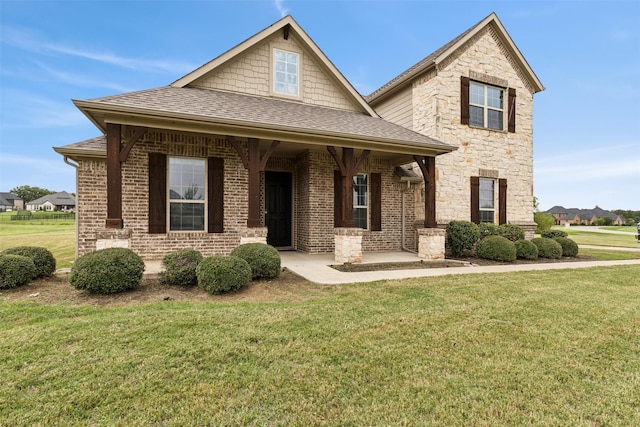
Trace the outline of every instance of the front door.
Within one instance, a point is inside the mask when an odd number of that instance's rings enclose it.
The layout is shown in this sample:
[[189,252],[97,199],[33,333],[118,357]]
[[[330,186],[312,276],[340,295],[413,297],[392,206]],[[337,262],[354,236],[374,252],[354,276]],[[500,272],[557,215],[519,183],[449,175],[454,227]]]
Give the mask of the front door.
[[265,196],[266,200],[265,207],[265,223],[268,229],[267,239],[267,243],[275,247],[292,247],[292,174],[289,172],[273,172],[267,171],[265,174]]

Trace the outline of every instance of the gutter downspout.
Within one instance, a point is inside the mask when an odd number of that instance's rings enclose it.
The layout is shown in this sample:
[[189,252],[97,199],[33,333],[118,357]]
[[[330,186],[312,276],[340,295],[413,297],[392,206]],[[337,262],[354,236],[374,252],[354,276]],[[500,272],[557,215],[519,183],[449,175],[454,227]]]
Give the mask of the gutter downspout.
[[78,170],[79,164],[71,161],[67,155],[64,156],[64,162],[69,165],[73,167],[75,170],[76,201],[75,224],[75,259],[79,258],[78,257],[78,249],[79,227],[78,204]]

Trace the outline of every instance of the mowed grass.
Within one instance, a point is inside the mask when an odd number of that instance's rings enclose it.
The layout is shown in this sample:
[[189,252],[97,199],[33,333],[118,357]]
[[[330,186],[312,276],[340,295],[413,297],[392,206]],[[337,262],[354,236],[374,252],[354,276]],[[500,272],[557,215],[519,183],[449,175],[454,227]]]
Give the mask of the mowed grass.
[[640,259],[640,251],[611,250],[603,249],[579,248],[579,256],[591,256],[595,258],[595,260],[600,261],[629,260],[632,259]]
[[637,234],[637,226],[602,226],[598,228],[605,230],[620,231]]
[[44,247],[51,251],[57,262],[57,268],[61,268],[70,267],[71,263],[75,257],[75,222],[68,220],[40,220],[18,221],[9,221],[8,216],[13,212],[0,213],[4,217],[0,221],[0,251],[9,248],[19,246],[35,246]]
[[0,300],[0,417],[3,425],[333,425],[337,426],[440,425],[464,426],[525,425],[640,425],[640,266],[444,277],[322,287],[310,301],[292,303],[163,303],[115,308],[88,306],[43,306],[32,302],[10,303]]
[[593,245],[604,246],[623,247],[640,248],[640,244],[636,240],[633,235],[628,235],[578,230],[563,227],[562,230],[568,233],[568,237],[575,241],[578,245]]

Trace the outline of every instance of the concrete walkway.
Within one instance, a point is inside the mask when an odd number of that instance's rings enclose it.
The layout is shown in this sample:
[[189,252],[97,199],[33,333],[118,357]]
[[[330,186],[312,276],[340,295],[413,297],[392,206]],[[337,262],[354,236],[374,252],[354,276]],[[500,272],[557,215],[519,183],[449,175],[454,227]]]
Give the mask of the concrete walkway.
[[[311,255],[293,251],[281,251],[282,267],[314,283],[328,285],[337,284],[370,282],[384,280],[441,276],[455,274],[469,274],[492,273],[523,271],[537,271],[563,269],[572,269],[605,266],[628,265],[640,265],[640,260],[569,262],[488,266],[473,266],[460,262],[460,267],[432,268],[360,272],[342,272],[330,267],[334,262],[333,254]],[[415,262],[420,260],[416,254],[407,252],[386,252],[376,253],[369,252],[364,255],[364,263],[405,262]],[[145,275],[157,275],[162,269],[161,261],[146,261]],[[607,249],[636,251],[640,249],[626,248],[607,248]],[[606,248],[595,246],[595,248],[604,249]]]

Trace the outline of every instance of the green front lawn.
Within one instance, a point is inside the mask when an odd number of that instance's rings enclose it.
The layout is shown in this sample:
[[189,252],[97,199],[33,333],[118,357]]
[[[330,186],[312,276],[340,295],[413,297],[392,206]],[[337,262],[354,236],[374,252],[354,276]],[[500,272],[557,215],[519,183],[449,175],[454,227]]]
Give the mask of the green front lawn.
[[322,287],[308,301],[259,303],[185,302],[166,301],[154,304],[119,307],[40,305],[35,302],[8,302],[0,297],[0,414],[3,425],[381,425],[640,425],[640,265],[605,268],[456,276]]
[[629,235],[606,233],[591,231],[576,230],[576,229],[561,227],[562,230],[568,233],[568,237],[575,241],[578,245],[591,245],[606,246],[623,247],[640,248],[640,244],[636,240],[633,235]]

